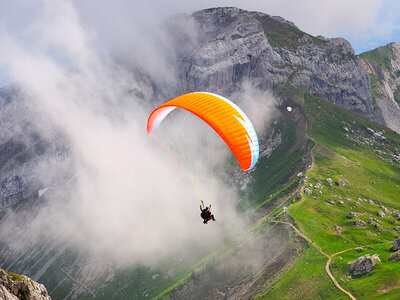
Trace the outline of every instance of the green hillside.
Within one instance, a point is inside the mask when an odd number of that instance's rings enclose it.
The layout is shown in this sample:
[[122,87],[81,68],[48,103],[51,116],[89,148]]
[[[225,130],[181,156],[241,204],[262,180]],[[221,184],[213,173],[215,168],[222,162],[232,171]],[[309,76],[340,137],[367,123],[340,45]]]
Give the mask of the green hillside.
[[[388,261],[391,244],[400,234],[394,229],[399,221],[393,216],[400,208],[400,164],[395,161],[395,155],[399,155],[400,145],[400,136],[392,131],[357,114],[327,102],[293,87],[280,87],[279,92],[286,97],[286,104],[293,106],[293,117],[282,110],[283,116],[273,129],[285,136],[288,144],[282,143],[267,160],[261,161],[252,183],[247,190],[249,205],[256,216],[263,215],[254,224],[252,228],[256,236],[267,236],[274,226],[283,222],[290,222],[309,239],[306,247],[298,247],[296,253],[297,259],[284,267],[288,270],[278,276],[268,266],[258,278],[259,285],[253,286],[251,296],[260,299],[342,299],[349,298],[335,286],[325,270],[329,255],[333,257],[329,268],[340,285],[357,298],[375,298],[383,296],[389,299],[399,298],[400,292],[400,263]],[[381,261],[372,273],[353,279],[348,276],[348,264],[364,254],[379,254]],[[174,293],[170,296],[184,295],[184,291],[195,284],[198,288],[203,284],[188,277],[185,283],[174,287]],[[312,158],[310,162],[311,168],[305,172],[302,179],[294,175],[305,168],[310,149]],[[386,140],[382,141],[375,139],[367,128],[382,133]],[[355,212],[357,217],[350,219],[346,218],[349,212]],[[366,226],[356,226],[355,221],[364,221]],[[313,192],[308,195],[302,191],[307,187]],[[292,243],[297,240],[292,236],[287,243]],[[358,247],[364,247],[360,253],[354,250]],[[229,259],[229,256],[220,259],[221,263]],[[384,211],[385,216],[378,216],[379,211]],[[335,230],[335,226],[341,226],[340,232]],[[368,224],[369,217],[373,219],[372,224]],[[348,250],[340,254],[334,255],[342,250]],[[344,186],[338,184],[342,179]],[[161,295],[167,295],[171,289]],[[322,187],[314,188],[319,183]],[[271,134],[271,130],[266,135]]]
[[[314,161],[312,168],[305,173],[304,188],[308,187],[312,192],[311,194],[302,193],[302,200],[288,208],[288,214],[293,218],[295,226],[304,234],[312,240],[329,256],[341,251],[351,249],[340,256],[335,256],[330,268],[337,280],[343,282],[343,287],[348,290],[357,298],[376,298],[383,295],[392,300],[400,296],[400,264],[388,261],[391,242],[399,236],[399,232],[394,230],[398,220],[394,215],[400,208],[400,164],[393,159],[393,154],[399,154],[400,136],[390,130],[359,115],[326,102],[301,91],[296,92],[303,95],[302,102],[297,101],[308,120],[308,134],[316,143],[313,153]],[[346,297],[337,288],[338,294],[332,292],[330,288],[335,288],[323,268],[326,263],[327,257],[320,262],[309,262],[307,254],[322,255],[312,248],[298,259],[291,269],[269,290],[264,294],[265,299],[275,298],[273,296],[287,294],[289,298],[321,299]],[[367,254],[377,253],[382,261],[372,273],[356,279],[349,279],[347,263],[352,262],[358,257]],[[382,131],[387,139],[383,142],[377,140],[367,131],[368,127],[376,131]],[[355,220],[363,220],[366,226],[354,226]],[[357,218],[347,219],[348,212],[356,212]],[[355,252],[354,248],[370,245],[360,253]],[[339,179],[344,181],[344,186],[338,186]],[[334,230],[336,226],[341,226],[340,233]],[[385,213],[384,217],[378,216],[379,210]],[[372,224],[368,224],[369,218],[375,219]],[[319,182],[322,188],[314,188]],[[309,289],[298,289],[307,285]],[[326,179],[332,178],[331,185]]]

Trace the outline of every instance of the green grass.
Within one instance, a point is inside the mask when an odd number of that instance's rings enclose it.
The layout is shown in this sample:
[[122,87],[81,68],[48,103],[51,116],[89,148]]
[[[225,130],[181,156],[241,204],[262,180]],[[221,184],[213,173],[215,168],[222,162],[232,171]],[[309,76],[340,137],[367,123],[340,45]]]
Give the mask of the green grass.
[[257,300],[266,299],[345,299],[342,293],[333,285],[331,280],[326,273],[324,269],[327,259],[327,258],[318,252],[314,247],[310,247],[300,255],[291,268],[268,290],[263,294],[256,298]]
[[393,94],[395,100],[400,106],[400,86],[399,84]]
[[291,25],[282,23],[268,16],[265,16],[260,18],[261,23],[268,39],[270,43],[273,47],[290,48],[295,48],[300,46],[303,44],[298,40],[305,35],[311,38],[312,42],[317,45],[322,45],[327,42],[323,40],[308,34]]
[[390,49],[389,51],[388,45],[380,47],[379,47],[375,49],[359,54],[359,57],[370,61],[375,63],[385,69],[389,71],[391,71],[390,57]]
[[[331,271],[335,278],[341,282],[343,287],[351,292],[358,299],[400,299],[400,262],[388,261],[389,257],[394,253],[389,251],[392,243],[387,243],[383,244],[372,245],[368,248],[363,248],[362,252],[358,253],[354,250],[343,253],[334,258],[331,263]],[[378,262],[375,268],[369,273],[357,278],[351,278],[348,273],[349,269],[348,263],[352,263],[359,257],[366,254],[378,254],[381,261],[381,263]]]
[[369,74],[370,79],[370,83],[373,97],[375,98],[373,99],[379,99],[384,97],[382,93],[380,92],[378,88],[382,85],[382,80],[376,76],[372,74]]

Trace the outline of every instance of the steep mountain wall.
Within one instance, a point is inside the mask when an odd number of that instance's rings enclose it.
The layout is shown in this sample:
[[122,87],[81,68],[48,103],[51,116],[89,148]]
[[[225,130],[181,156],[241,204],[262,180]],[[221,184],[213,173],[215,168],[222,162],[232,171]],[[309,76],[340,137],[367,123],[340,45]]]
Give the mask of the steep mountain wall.
[[[219,92],[227,96],[231,95],[240,90],[243,81],[250,81],[253,85],[262,89],[269,89],[281,84],[291,84],[338,105],[370,117],[372,112],[372,97],[369,78],[361,60],[356,56],[350,44],[345,40],[340,38],[328,39],[321,37],[314,37],[300,30],[292,23],[278,17],[273,17],[262,13],[245,11],[235,8],[213,8],[193,13],[192,17],[197,25],[199,39],[197,44],[185,53],[180,53],[182,64],[180,72],[181,84],[180,89],[184,91],[206,90]],[[168,22],[177,22],[172,19]]]

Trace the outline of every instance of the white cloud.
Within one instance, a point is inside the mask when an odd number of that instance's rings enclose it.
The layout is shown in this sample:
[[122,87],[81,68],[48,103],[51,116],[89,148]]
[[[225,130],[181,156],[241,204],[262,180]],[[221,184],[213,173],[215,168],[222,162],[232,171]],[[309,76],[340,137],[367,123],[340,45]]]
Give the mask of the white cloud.
[[[199,189],[203,189],[206,203],[212,200],[218,222],[204,227],[200,218],[199,195],[187,182],[189,176],[182,176],[166,153],[146,131],[146,121],[150,110],[148,105],[128,92],[138,86],[132,74],[95,47],[93,32],[82,25],[74,6],[68,1],[41,1],[41,12],[14,35],[15,30],[4,26],[0,36],[0,65],[7,68],[12,77],[24,90],[31,110],[35,113],[33,121],[46,137],[55,130],[62,132],[66,137],[73,156],[75,179],[64,186],[58,186],[59,192],[48,192],[52,199],[27,229],[26,239],[33,239],[44,233],[62,241],[89,250],[91,254],[106,256],[119,263],[148,262],[160,259],[190,242],[200,244],[218,243],[227,231],[236,230],[234,225],[242,225],[235,212],[236,195],[210,170],[220,161],[211,159],[205,160],[207,154],[202,143],[203,139],[216,139],[195,122],[191,122],[189,128],[194,128],[193,132],[186,132],[188,137],[198,136],[198,139],[191,139],[190,149],[180,147],[181,152],[193,151],[190,157],[190,181]],[[227,154],[226,147],[209,148],[208,158],[221,158]],[[4,222],[1,229],[4,232],[14,225]],[[178,117],[176,127],[183,126]],[[23,37],[28,33],[31,44]],[[229,229],[225,228],[226,223],[230,224]],[[187,167],[184,160],[179,162]]]

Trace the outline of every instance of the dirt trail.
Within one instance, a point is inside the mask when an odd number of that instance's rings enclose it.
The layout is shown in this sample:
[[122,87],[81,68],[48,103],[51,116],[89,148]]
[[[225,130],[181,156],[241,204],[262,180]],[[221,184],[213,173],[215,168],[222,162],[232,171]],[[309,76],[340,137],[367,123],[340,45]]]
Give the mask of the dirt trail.
[[337,255],[348,251],[356,248],[356,247],[343,250],[332,255],[327,254],[320,246],[300,231],[292,224],[288,222],[286,222],[278,221],[278,222],[286,224],[290,226],[302,237],[316,248],[320,253],[328,258],[328,260],[326,264],[325,269],[328,275],[337,288],[339,289],[353,300],[357,299],[349,292],[340,286],[340,285],[336,280],[331,272],[329,268],[332,258]]
[[95,299],[96,295],[90,288],[89,288],[84,284],[78,280],[72,277],[69,273],[64,270],[66,268],[61,268],[61,271],[69,278],[74,282],[78,284],[88,291]]
[[[334,277],[329,268],[333,257],[340,254],[356,248],[350,248],[336,253],[331,255],[327,254],[318,244],[304,234],[299,230],[292,224],[288,222],[278,221],[282,223],[286,224],[290,226],[303,238],[308,242],[314,246],[320,253],[328,258],[328,260],[325,266],[325,270],[330,278],[337,288],[353,300],[357,299],[348,291],[341,287],[341,286]],[[310,152],[311,160],[310,170],[314,167],[314,159],[315,153],[313,153],[317,145],[316,141],[306,133],[306,137],[314,141],[314,145]],[[304,180],[304,184],[301,186],[300,191],[301,202],[305,201],[304,194],[304,189],[306,185],[307,180]],[[311,120],[311,124],[314,119],[319,116],[320,112]]]

